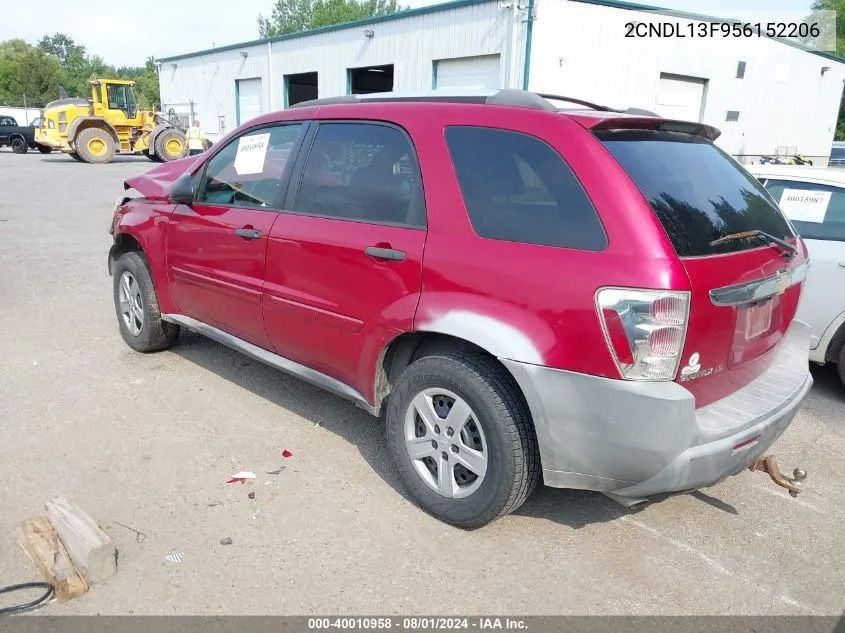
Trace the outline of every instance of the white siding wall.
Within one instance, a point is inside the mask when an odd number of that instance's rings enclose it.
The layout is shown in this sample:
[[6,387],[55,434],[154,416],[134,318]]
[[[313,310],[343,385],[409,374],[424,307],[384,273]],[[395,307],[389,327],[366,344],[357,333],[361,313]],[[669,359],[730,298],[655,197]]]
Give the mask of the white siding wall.
[[[433,60],[478,55],[502,54],[501,87],[521,86],[522,67],[516,72],[509,67],[507,55],[514,15],[511,10],[499,8],[498,2],[492,1],[462,7],[376,23],[273,43],[273,89],[277,97],[276,103],[281,105],[283,75],[316,71],[318,75],[318,91],[321,98],[347,94],[347,68],[394,64],[394,91],[432,89]],[[366,28],[374,31],[373,38],[366,38],[363,33]]]
[[[794,146],[802,154],[827,156],[831,147],[845,75],[845,65],[778,42],[765,39],[731,39],[669,38],[625,39],[625,22],[663,20],[685,24],[691,20],[563,0],[537,0],[537,19],[534,24],[530,69],[529,89],[581,98],[616,107],[640,107],[655,110],[661,72],[707,79],[703,121],[720,129],[723,135],[716,143],[732,154],[773,154],[778,146]],[[745,79],[736,79],[737,61],[747,62]],[[727,110],[740,111],[739,121],[725,122]],[[823,65],[831,68],[823,77],[820,72]]]
[[[264,112],[281,109],[283,105],[283,75],[317,71],[319,98],[347,94],[347,68],[394,64],[394,90],[430,90],[432,86],[433,61],[437,60],[480,55],[501,55],[500,87],[522,87],[525,22],[523,12],[499,7],[497,0],[474,4],[304,36],[257,44],[162,62],[160,77],[163,104],[183,104],[193,100],[203,127],[213,138],[219,115],[226,116],[226,132],[235,127],[235,79],[262,77]],[[372,39],[364,36],[365,28],[375,31]],[[267,54],[271,45],[272,57]]]
[[[266,78],[268,57],[266,43],[239,49],[222,51],[194,57],[183,58],[162,62],[160,72],[160,80],[162,103],[166,105],[179,104],[176,110],[187,110],[194,101],[194,112],[207,134],[214,139],[218,135],[218,116],[225,116],[225,133],[236,127],[235,79],[261,78],[264,89],[263,106],[266,112],[269,102],[269,96],[266,92],[269,83]],[[241,51],[247,53],[247,57],[241,56]]]

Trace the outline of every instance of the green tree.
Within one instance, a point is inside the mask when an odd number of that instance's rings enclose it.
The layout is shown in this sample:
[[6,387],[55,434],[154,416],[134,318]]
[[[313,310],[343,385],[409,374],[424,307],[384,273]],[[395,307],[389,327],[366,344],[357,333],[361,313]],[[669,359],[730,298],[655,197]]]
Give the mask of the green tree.
[[[836,11],[836,54],[845,58],[845,0],[815,0],[811,6],[811,11]],[[840,103],[839,113],[835,135],[835,140],[845,140],[845,95],[844,93]]]
[[270,37],[303,31],[365,18],[388,14],[406,10],[406,6],[399,5],[398,0],[276,0],[269,18],[259,15],[258,19],[259,33],[261,37]]
[[58,97],[58,87],[61,76],[61,68],[58,60],[55,56],[47,54],[19,39],[0,42],[0,103],[12,106],[23,106],[25,94],[27,105],[40,106]]
[[61,83],[71,96],[82,97],[87,97],[89,93],[87,82],[91,76],[91,61],[88,57],[85,47],[76,43],[73,39],[62,33],[56,33],[52,35],[46,35],[39,40],[38,47],[44,53],[55,56],[61,65],[62,77]]

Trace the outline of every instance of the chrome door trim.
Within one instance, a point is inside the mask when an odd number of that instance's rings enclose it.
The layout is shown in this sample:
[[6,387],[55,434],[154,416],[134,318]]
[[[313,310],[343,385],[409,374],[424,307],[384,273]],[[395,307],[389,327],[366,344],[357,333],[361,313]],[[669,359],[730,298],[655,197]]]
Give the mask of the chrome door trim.
[[783,292],[789,288],[801,282],[806,278],[811,261],[807,260],[796,268],[782,271],[772,276],[750,282],[714,289],[710,291],[711,302],[717,306],[734,306],[765,299]]
[[361,408],[374,415],[378,415],[377,410],[369,403],[364,395],[345,383],[330,376],[267,350],[205,323],[184,315],[174,314],[162,314],[161,318],[166,321],[183,326],[190,330],[201,334],[263,363],[315,385],[353,402]]

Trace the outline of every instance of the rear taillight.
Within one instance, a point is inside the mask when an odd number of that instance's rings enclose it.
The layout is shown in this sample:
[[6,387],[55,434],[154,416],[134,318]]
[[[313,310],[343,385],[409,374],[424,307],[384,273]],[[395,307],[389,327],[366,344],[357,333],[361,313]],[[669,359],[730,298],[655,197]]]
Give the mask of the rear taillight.
[[605,288],[597,291],[596,298],[598,312],[607,343],[623,378],[631,380],[673,380],[677,372],[687,329],[689,302],[689,292],[660,291],[620,288]]

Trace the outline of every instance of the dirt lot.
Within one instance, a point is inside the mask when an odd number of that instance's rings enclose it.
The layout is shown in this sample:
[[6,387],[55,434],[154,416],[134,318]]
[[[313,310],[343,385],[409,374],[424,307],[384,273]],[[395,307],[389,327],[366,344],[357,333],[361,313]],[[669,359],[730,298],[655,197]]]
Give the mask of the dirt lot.
[[[42,512],[44,501],[61,494],[71,496],[105,525],[120,549],[119,574],[76,601],[43,609],[48,614],[340,614],[841,614],[845,605],[845,395],[831,367],[814,370],[816,385],[775,451],[785,468],[807,468],[809,489],[794,500],[760,473],[746,473],[700,493],[671,498],[631,514],[599,494],[541,488],[516,514],[474,533],[455,530],[423,514],[405,498],[385,447],[380,423],[348,403],[189,333],[171,351],[147,356],[132,352],[119,338],[106,263],[109,215],[123,178],[151,167],[145,159],[126,158],[105,166],[81,165],[62,155],[15,155],[0,151],[0,481],[0,585],[36,579],[36,572],[14,540],[15,523]],[[225,483],[229,475],[244,469],[259,473],[254,487]],[[143,543],[116,521],[145,532]],[[166,555],[182,552],[182,563],[166,562]],[[264,474],[285,465],[280,475]]]

